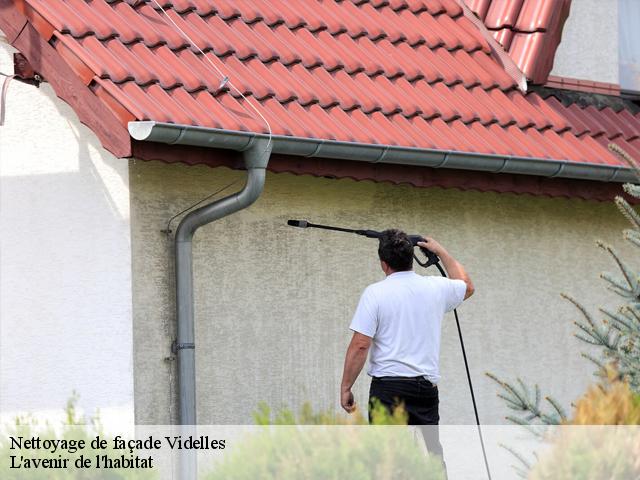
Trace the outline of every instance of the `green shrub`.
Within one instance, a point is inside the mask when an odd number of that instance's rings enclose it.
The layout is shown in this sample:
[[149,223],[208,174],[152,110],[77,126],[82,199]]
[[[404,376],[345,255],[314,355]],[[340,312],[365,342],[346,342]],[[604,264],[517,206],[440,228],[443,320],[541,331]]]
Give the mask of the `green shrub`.
[[231,479],[237,480],[270,479],[286,480],[291,479],[343,479],[356,480],[373,479],[406,480],[418,478],[440,480],[445,478],[440,461],[427,455],[408,428],[403,428],[407,421],[405,411],[399,408],[390,413],[378,402],[372,413],[373,426],[369,426],[361,414],[352,419],[330,412],[314,412],[309,404],[305,404],[298,415],[287,409],[272,412],[266,404],[261,404],[254,416],[259,429],[239,442],[235,450],[229,452],[215,469],[204,477],[208,480]]

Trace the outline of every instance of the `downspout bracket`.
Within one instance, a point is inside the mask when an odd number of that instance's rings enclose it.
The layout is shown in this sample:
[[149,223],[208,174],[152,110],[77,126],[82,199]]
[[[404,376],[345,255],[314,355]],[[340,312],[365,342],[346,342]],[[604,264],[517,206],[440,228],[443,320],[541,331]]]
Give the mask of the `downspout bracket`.
[[195,344],[193,343],[178,343],[175,339],[172,344],[171,349],[172,353],[176,354],[179,350],[188,349],[195,349]]

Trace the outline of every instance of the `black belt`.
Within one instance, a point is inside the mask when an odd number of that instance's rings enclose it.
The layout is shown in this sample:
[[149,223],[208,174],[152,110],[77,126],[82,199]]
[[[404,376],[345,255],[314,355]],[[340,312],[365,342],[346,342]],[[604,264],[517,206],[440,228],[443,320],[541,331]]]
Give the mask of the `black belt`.
[[424,381],[431,385],[433,385],[434,384],[423,376],[411,377],[404,377],[388,376],[384,376],[382,377],[371,377],[375,380],[382,381],[415,381],[413,382],[420,381]]

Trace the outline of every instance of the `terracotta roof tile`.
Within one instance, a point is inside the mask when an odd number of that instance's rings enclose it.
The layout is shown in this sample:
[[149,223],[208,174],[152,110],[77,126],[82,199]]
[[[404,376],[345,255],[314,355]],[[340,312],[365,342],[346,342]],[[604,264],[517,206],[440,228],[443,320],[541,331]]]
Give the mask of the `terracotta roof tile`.
[[597,120],[597,109],[592,107],[582,108],[576,104],[572,104],[567,109],[573,113],[579,120],[583,124],[587,126],[589,136],[594,138],[605,134],[605,130],[601,123]]
[[539,142],[534,141],[526,130],[523,130],[514,125],[506,128],[499,127],[496,125],[492,125],[491,128],[494,134],[492,141],[496,146],[497,150],[500,151],[506,148],[513,151],[515,156],[533,156],[534,154],[539,158],[546,158],[544,149],[541,149]]
[[489,4],[486,15],[483,19],[487,28],[496,30],[505,28],[506,27],[514,27],[518,21],[518,17],[523,6],[524,0],[495,0]]
[[[140,6],[145,10],[139,11],[135,10],[125,2],[115,2],[111,5],[121,17],[124,22],[130,25],[135,25],[139,33],[140,38],[145,45],[150,48],[163,44],[170,44],[172,48],[178,48],[189,43],[181,39],[176,31],[168,28],[166,22],[161,23],[157,22],[157,18],[149,17],[149,7],[143,4]],[[163,35],[167,35],[166,39]]]
[[509,51],[514,35],[514,31],[509,28],[504,28],[493,31],[493,36],[503,48],[507,51]]
[[[458,151],[613,164],[621,163],[602,146],[612,139],[636,151],[640,148],[640,118],[628,111],[564,105],[554,97],[544,99],[536,93],[523,94],[495,56],[481,31],[472,23],[455,0],[318,0],[295,6],[284,0],[158,0],[172,20],[192,39],[188,40],[150,0],[58,0],[55,8],[43,0],[24,0],[28,9],[43,19],[38,27],[43,36],[52,32],[54,49],[124,123],[132,119],[179,123],[231,130],[265,132],[269,129],[254,107],[267,119],[274,134]],[[531,1],[466,0],[504,43],[521,64],[536,71],[549,60],[549,32],[560,29],[568,10],[568,0],[544,1],[535,6]],[[228,76],[231,84],[223,85],[223,76]]]
[[570,128],[570,125],[564,117],[548,105],[547,102],[534,92],[532,92],[525,97],[528,102],[538,111],[540,111],[549,122],[553,128],[554,131],[561,132]]
[[533,32],[548,31],[555,27],[555,17],[560,14],[559,10],[563,8],[563,0],[544,0],[530,1],[531,0],[522,2],[522,6],[517,20],[513,27],[517,30],[523,32]]
[[[632,158],[636,159],[640,158],[640,139],[629,140],[621,139],[617,139],[615,143],[625,150]],[[609,142],[603,136],[596,140],[603,146],[606,146]]]
[[638,117],[634,117],[627,109],[623,109],[615,113],[615,117],[618,121],[619,127],[623,133],[623,137],[628,141],[640,139],[640,120]]
[[493,0],[465,0],[465,2],[472,11],[476,13],[479,18],[484,21],[491,6]]
[[573,108],[567,108],[563,106],[559,100],[552,96],[546,99],[545,98],[545,103],[557,111],[560,115],[564,117],[571,127],[572,133],[577,137],[578,137],[586,133],[590,133],[590,129],[581,119],[581,115],[576,114]]
[[70,11],[78,18],[73,20],[73,28],[77,31],[70,30],[74,36],[79,37],[90,34],[94,35],[100,40],[105,40],[117,36],[119,32],[102,16],[98,10],[88,9],[84,8],[85,2],[82,0],[68,0],[66,5],[61,5],[58,11],[58,15],[66,19],[71,19]]
[[501,44],[528,79],[538,84],[545,83],[553,66],[554,55],[561,39],[562,30],[569,13],[571,0],[464,0],[471,10],[481,19],[497,41]]

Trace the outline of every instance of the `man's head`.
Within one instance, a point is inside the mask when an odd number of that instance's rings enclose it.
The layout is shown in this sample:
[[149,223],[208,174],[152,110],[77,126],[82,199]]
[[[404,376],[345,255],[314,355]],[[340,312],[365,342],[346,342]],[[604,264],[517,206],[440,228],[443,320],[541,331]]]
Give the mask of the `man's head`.
[[399,271],[407,271],[412,270],[413,264],[413,247],[410,240],[404,232],[396,229],[390,229],[382,232],[379,242],[378,254],[381,262],[383,271],[388,275],[391,273]]

